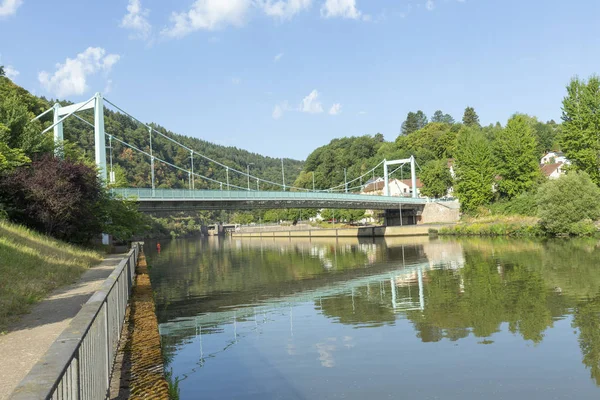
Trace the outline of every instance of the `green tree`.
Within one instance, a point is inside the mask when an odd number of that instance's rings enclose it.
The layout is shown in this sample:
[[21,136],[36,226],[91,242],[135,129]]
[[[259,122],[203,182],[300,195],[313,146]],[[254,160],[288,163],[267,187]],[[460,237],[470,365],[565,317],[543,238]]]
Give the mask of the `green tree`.
[[0,65],[0,77],[4,77],[5,75],[5,71],[4,66]]
[[409,136],[398,136],[395,143],[398,149],[401,149],[406,153],[402,156],[407,157],[413,155],[421,162],[425,163],[432,160],[452,157],[454,151],[456,139],[456,133],[449,124],[441,123],[429,123],[424,127],[413,133]]
[[480,127],[480,124],[479,117],[475,111],[473,107],[467,107],[464,112],[464,113],[462,121],[465,126],[472,127]]
[[423,184],[421,191],[421,194],[430,197],[439,198],[445,196],[452,185],[452,177],[446,160],[438,160],[427,163],[423,168],[420,178]]
[[420,109],[416,112],[409,112],[405,121],[403,122],[401,130],[401,135],[407,135],[418,130],[422,128],[426,125],[428,121],[426,115]]
[[573,172],[554,180],[549,180],[540,187],[537,194],[538,215],[542,225],[550,234],[559,235],[563,234],[572,235],[581,235],[590,234],[596,231],[593,222],[600,218],[600,190],[586,172]]
[[[13,149],[9,148],[6,144],[0,141],[0,172],[18,167],[27,163],[31,161],[24,153],[21,149]],[[0,123],[0,129],[2,129],[2,125]]]
[[431,120],[432,123],[436,122],[439,123],[444,123],[449,124],[451,125],[455,123],[455,121],[452,116],[448,114],[444,114],[441,110],[436,110]]
[[127,187],[129,186],[127,178],[127,174],[124,168],[117,164],[113,166],[113,170],[115,178],[114,182],[107,185],[110,188],[122,188]]
[[540,173],[537,149],[537,142],[527,116],[517,114],[508,121],[506,128],[498,132],[493,143],[493,153],[496,161],[497,171],[501,178],[498,183],[498,191],[501,196],[510,199],[533,188],[533,187],[540,177]]
[[493,187],[495,174],[493,161],[490,146],[483,133],[479,130],[467,128],[463,128],[458,136],[455,163],[455,171],[456,175],[455,184],[455,191],[461,203],[461,207],[463,211],[473,211],[481,205],[489,203],[493,197]]
[[598,140],[600,133],[600,77],[593,76],[586,82],[577,78],[572,79],[567,89],[567,95],[563,100],[563,107],[562,120],[563,118],[561,145],[563,150],[575,169],[587,172],[591,178],[596,184],[600,184],[600,140]]

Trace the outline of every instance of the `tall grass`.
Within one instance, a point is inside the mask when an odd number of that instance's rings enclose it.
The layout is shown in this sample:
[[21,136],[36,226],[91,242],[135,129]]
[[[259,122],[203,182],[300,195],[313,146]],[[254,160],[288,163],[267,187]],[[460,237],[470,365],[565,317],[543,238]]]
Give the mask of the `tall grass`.
[[462,222],[453,226],[441,228],[437,234],[444,235],[471,236],[503,236],[526,237],[540,237],[546,235],[541,226],[538,218],[514,215],[510,216],[488,215],[489,216],[475,218],[469,217],[463,218]]
[[23,227],[0,220],[0,333],[19,315],[28,312],[31,306],[44,298],[51,291],[60,286],[72,283],[88,268],[102,260],[100,253],[76,247],[40,234]]

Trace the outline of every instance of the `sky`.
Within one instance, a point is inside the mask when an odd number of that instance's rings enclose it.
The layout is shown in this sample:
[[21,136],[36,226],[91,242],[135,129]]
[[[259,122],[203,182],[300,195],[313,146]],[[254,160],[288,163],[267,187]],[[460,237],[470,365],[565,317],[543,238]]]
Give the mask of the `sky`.
[[571,77],[586,78],[600,71],[600,1],[596,0],[153,0],[0,0],[0,63],[10,78],[36,95],[73,101],[84,101],[97,92],[143,121],[155,122],[175,132],[274,157],[305,159],[311,151],[337,137],[382,133],[388,141],[396,139],[407,113],[421,109],[429,116],[439,109],[460,121],[465,107],[474,107],[484,125],[500,121],[503,125],[514,112],[523,112],[544,120],[561,120],[561,101]]

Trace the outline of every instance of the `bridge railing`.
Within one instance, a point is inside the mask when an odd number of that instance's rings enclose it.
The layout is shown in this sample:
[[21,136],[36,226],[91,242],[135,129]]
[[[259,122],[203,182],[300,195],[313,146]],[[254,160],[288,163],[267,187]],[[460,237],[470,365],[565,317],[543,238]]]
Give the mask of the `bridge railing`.
[[104,399],[108,397],[109,383],[135,273],[135,269],[141,246],[135,243],[132,248],[98,290],[92,296],[42,358],[22,381],[12,394],[11,399],[56,399],[60,400],[83,399]]
[[133,198],[141,200],[214,200],[218,201],[237,200],[290,200],[299,199],[322,200],[336,200],[380,202],[422,203],[427,200],[420,198],[383,196],[345,193],[309,192],[296,192],[292,191],[286,192],[260,191],[195,190],[181,189],[160,189],[138,188],[117,188],[110,191],[115,194],[127,198]]

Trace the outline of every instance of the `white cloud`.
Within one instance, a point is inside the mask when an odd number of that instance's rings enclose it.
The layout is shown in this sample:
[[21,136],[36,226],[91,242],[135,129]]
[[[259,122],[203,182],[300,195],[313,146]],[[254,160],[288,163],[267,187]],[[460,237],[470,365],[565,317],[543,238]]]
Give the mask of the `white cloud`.
[[64,97],[72,95],[80,95],[84,93],[88,90],[87,79],[90,75],[94,75],[98,72],[109,72],[114,64],[121,58],[116,54],[110,54],[106,55],[105,49],[97,47],[89,47],[84,52],[80,53],[73,59],[67,58],[64,64],[56,63],[56,71],[51,76],[48,72],[43,71],[38,74],[38,79],[42,86],[49,92],[59,97]]
[[356,0],[326,0],[322,6],[320,11],[322,17],[327,18],[341,17],[342,18],[359,19],[362,14],[356,7]]
[[282,117],[285,111],[289,111],[290,109],[289,105],[286,100],[280,104],[276,105],[272,113],[272,118],[274,119],[278,119]]
[[123,18],[120,24],[120,27],[134,31],[129,37],[132,39],[141,39],[145,40],[149,38],[152,27],[147,18],[149,13],[148,9],[142,9],[141,0],[129,0],[127,8],[128,13]]
[[342,105],[339,103],[334,103],[330,109],[329,112],[330,115],[335,115],[333,116],[340,114],[341,112]]
[[10,65],[8,65],[4,67],[5,76],[12,80],[14,80],[20,73],[20,72]]
[[7,17],[16,14],[18,8],[23,4],[23,0],[0,0],[0,17]]
[[307,96],[303,100],[299,111],[310,113],[319,113],[323,112],[322,104],[318,100],[319,92],[315,89]]
[[277,54],[274,58],[274,62],[278,62],[284,55],[284,53],[281,53]]
[[173,12],[170,18],[172,26],[161,31],[162,35],[175,38],[181,38],[194,31],[201,30],[217,30],[229,25],[240,26],[244,24],[246,15],[248,10],[252,4],[252,0],[196,0],[192,5],[189,11],[179,13]]
[[425,3],[426,8],[428,11],[432,11],[435,7],[435,4],[433,0],[427,0],[426,5]]
[[241,78],[237,77],[233,77],[232,79],[231,77],[231,83],[234,85],[239,85],[241,82],[242,81]]
[[[275,106],[272,113],[272,117],[275,119],[281,118],[285,112],[291,111],[308,113],[312,114],[316,114],[324,112],[322,104],[319,100],[319,92],[315,89],[307,95],[297,107],[290,107],[289,103],[285,101]],[[332,115],[336,115],[341,112],[341,104],[336,103],[332,107],[329,112]]]
[[365,111],[360,111],[356,114],[359,115],[365,115],[368,113]]
[[281,19],[289,19],[298,13],[309,8],[312,4],[312,0],[261,0],[256,4],[261,8],[262,8],[266,15]]

